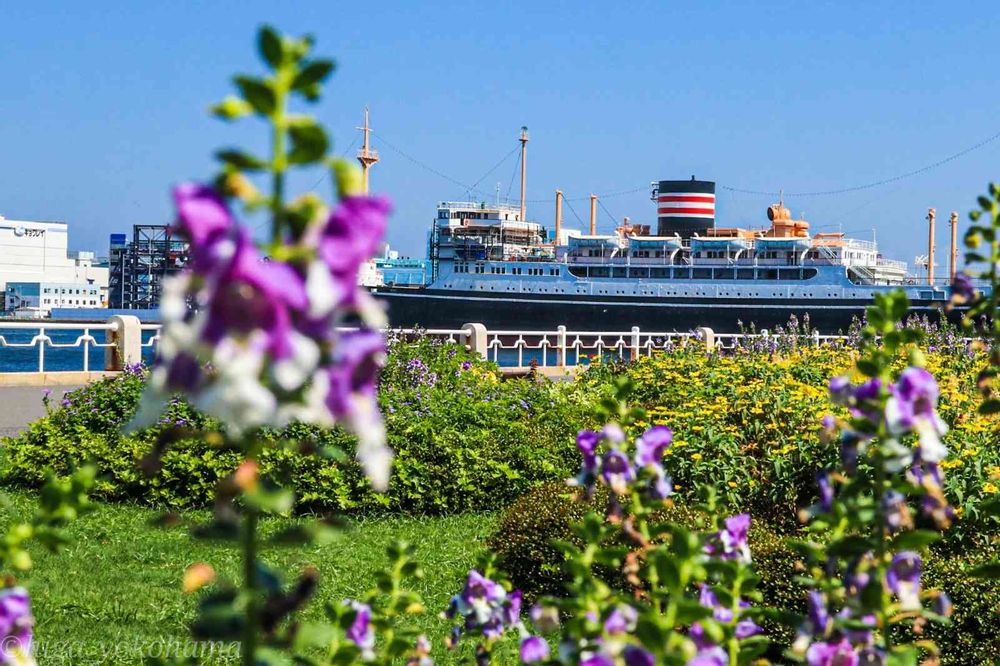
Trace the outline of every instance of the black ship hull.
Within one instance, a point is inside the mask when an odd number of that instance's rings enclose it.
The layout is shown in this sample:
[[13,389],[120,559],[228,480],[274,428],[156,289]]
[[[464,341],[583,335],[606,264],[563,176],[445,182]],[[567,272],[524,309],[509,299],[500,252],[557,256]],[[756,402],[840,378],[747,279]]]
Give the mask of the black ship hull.
[[[854,319],[861,319],[870,301],[863,299],[744,299],[654,298],[650,297],[523,294],[494,294],[425,288],[378,287],[371,289],[372,294],[387,305],[390,324],[394,327],[412,327],[458,329],[467,323],[481,323],[493,330],[554,330],[561,325],[573,331],[621,331],[636,326],[645,331],[668,332],[687,332],[699,327],[708,327],[719,333],[736,333],[752,325],[758,330],[787,325],[792,314],[802,321],[807,316],[812,327],[824,334],[846,332]],[[935,323],[944,317],[957,322],[961,314],[956,311],[945,313],[942,301],[911,302],[911,314],[926,316]]]

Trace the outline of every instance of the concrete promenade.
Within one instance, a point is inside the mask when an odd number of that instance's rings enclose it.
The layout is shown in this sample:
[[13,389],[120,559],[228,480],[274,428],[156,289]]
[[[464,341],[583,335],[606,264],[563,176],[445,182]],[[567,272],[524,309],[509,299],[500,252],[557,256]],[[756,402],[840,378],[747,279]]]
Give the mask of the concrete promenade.
[[[42,399],[44,387],[8,386],[0,388],[0,437],[14,436],[24,429],[27,425],[45,414],[45,410]],[[48,386],[52,391],[52,400],[56,406],[61,399],[63,391],[72,390],[80,385],[63,385],[61,386]]]

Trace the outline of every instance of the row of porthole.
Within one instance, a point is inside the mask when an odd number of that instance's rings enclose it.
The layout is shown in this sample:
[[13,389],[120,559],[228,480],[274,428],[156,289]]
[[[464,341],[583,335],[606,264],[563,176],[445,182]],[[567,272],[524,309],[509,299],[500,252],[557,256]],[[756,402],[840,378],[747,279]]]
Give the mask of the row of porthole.
[[[664,296],[705,296],[728,297],[761,297],[760,293],[747,294],[739,293],[731,294],[727,293],[713,294],[706,292],[667,292],[663,294],[644,292],[617,290],[613,292],[606,290],[597,290],[599,294],[609,295],[616,294],[620,295],[649,296],[653,297]],[[566,289],[535,289],[529,288],[522,290],[522,293],[540,292],[549,293],[566,293]],[[797,298],[811,298],[815,296],[811,293],[806,294],[792,294],[787,296]],[[774,292],[771,297],[783,297],[787,294]],[[577,294],[587,294],[585,289],[577,288]],[[867,295],[855,293],[854,298],[863,298]],[[513,286],[508,286],[504,291],[515,291]],[[837,294],[829,293],[826,297],[837,298]],[[486,290],[486,285],[476,285],[481,290]],[[461,288],[453,285],[444,285],[448,288]],[[496,291],[496,287],[490,285],[489,290]],[[872,297],[875,292],[869,292],[866,297]]]

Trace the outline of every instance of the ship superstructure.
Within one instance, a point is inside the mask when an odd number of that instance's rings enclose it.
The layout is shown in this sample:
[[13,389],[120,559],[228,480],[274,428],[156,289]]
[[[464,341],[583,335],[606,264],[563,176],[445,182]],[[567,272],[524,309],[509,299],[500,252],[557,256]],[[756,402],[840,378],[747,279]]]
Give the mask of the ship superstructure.
[[374,293],[388,300],[394,325],[456,326],[476,320],[498,328],[540,328],[564,325],[573,328],[608,329],[635,326],[674,331],[708,324],[722,330],[734,330],[737,322],[765,327],[786,323],[791,314],[808,315],[815,324],[832,332],[847,327],[881,291],[902,287],[909,295],[915,310],[935,315],[950,297],[944,285],[922,284],[908,274],[906,263],[883,258],[874,241],[849,238],[841,233],[809,233],[809,222],[795,218],[781,201],[767,208],[768,225],[760,229],[715,226],[714,203],[664,201],[666,196],[707,196],[694,194],[659,194],[692,183],[705,188],[707,181],[662,181],[653,189],[659,215],[656,236],[647,225],[622,224],[611,234],[587,234],[561,228],[561,220],[556,221],[560,239],[540,223],[521,220],[519,206],[466,202],[440,202],[432,229],[430,248],[433,281],[424,289],[376,288]]
[[[884,258],[874,241],[849,238],[842,233],[810,233],[808,221],[795,218],[781,200],[766,209],[767,222],[759,228],[716,227],[716,183],[697,179],[657,181],[651,187],[657,225],[630,224],[628,217],[610,234],[597,234],[597,195],[590,195],[590,221],[588,233],[562,227],[563,192],[556,191],[554,229],[525,216],[527,127],[521,130],[521,187],[519,204],[466,201],[440,201],[429,235],[430,282],[423,286],[391,284],[375,275],[376,284],[368,287],[388,304],[391,324],[398,326],[458,327],[473,321],[495,329],[552,329],[560,325],[577,330],[623,330],[630,327],[666,331],[708,326],[722,332],[735,332],[740,324],[762,328],[785,324],[792,315],[809,317],[816,328],[831,333],[848,328],[880,292],[902,288],[910,299],[912,311],[938,319],[951,295],[947,284],[910,275],[906,263]],[[952,218],[952,273],[955,261],[955,214]],[[929,214],[932,242],[934,209]]]

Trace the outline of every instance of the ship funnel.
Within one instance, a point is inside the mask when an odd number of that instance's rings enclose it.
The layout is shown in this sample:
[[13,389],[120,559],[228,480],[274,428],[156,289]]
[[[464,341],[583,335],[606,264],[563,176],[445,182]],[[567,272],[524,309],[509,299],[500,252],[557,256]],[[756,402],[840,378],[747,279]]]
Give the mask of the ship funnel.
[[656,198],[658,218],[657,235],[662,236],[678,235],[685,238],[697,234],[702,234],[715,226],[715,182],[694,180],[693,176],[691,180],[668,180],[658,182]]

